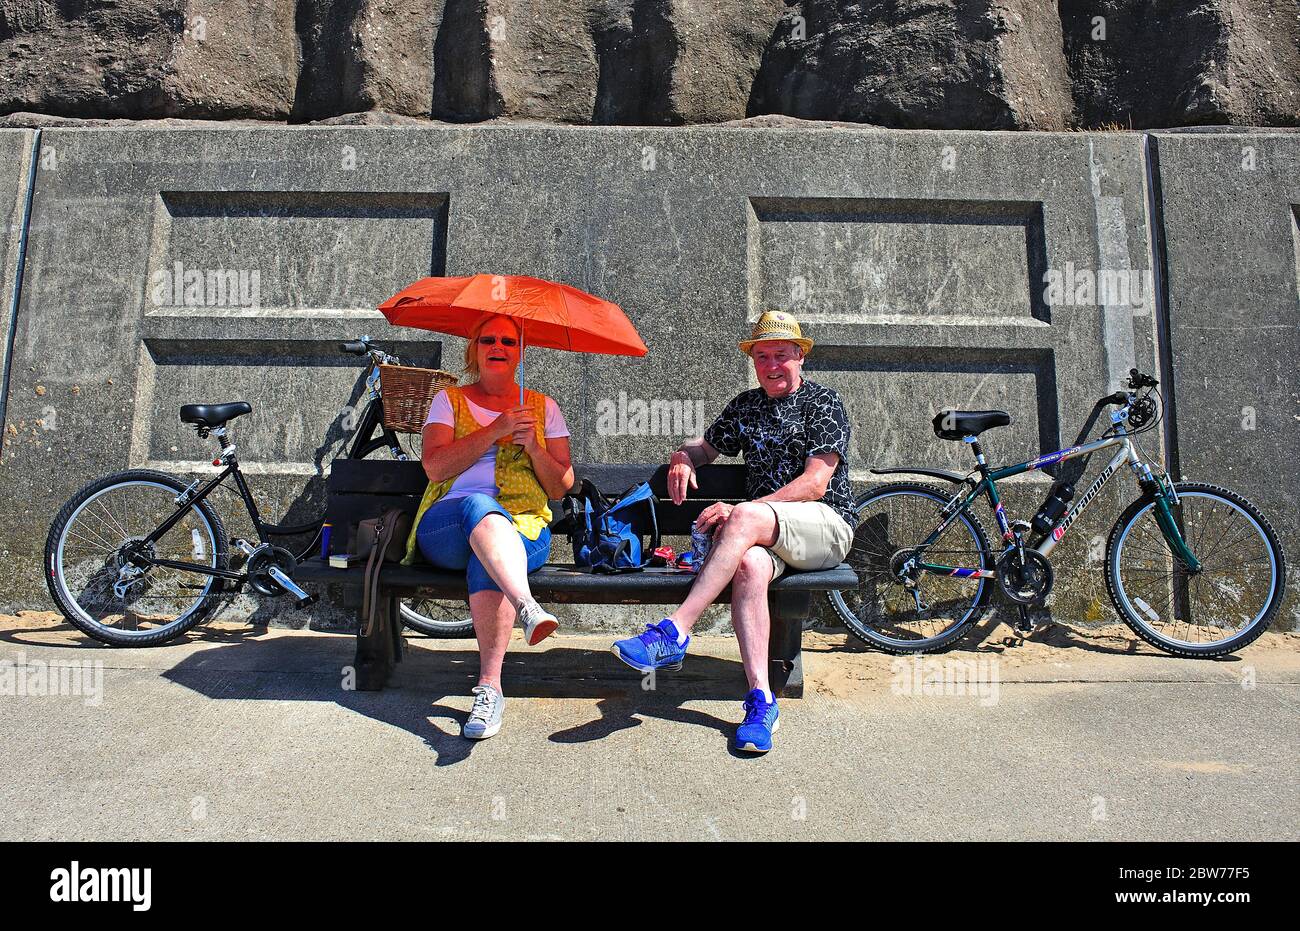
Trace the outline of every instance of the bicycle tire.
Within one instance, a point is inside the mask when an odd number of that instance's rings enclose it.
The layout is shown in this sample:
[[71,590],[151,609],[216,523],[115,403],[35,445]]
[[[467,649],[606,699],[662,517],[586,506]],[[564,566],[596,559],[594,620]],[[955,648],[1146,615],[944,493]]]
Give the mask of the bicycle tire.
[[[963,638],[988,609],[994,585],[991,579],[980,579],[976,584],[976,592],[970,606],[954,624],[932,637],[908,640],[887,636],[865,620],[849,605],[843,591],[827,592],[827,599],[836,614],[854,636],[872,646],[895,655],[937,652],[950,648]],[[848,560],[853,566],[855,553],[865,553],[863,546],[870,545],[867,510],[873,502],[900,495],[917,496],[934,505],[936,513],[952,497],[952,493],[933,485],[916,482],[899,482],[876,486],[855,499],[854,507],[858,522]],[[978,548],[981,569],[993,569],[987,533],[974,512],[967,508],[951,526],[964,525]],[[866,581],[860,571],[859,591]],[[876,554],[867,552],[864,559]]]
[[1109,535],[1106,554],[1105,573],[1108,593],[1120,618],[1143,640],[1167,653],[1188,658],[1212,658],[1229,654],[1245,647],[1263,634],[1280,608],[1285,591],[1286,570],[1284,552],[1274,529],[1258,508],[1243,496],[1223,487],[1200,482],[1176,482],[1174,487],[1179,496],[1217,498],[1247,516],[1261,534],[1274,566],[1270,596],[1254,619],[1237,634],[1222,640],[1199,644],[1161,635],[1142,618],[1134,601],[1144,603],[1138,595],[1130,593],[1120,577],[1122,549],[1134,525],[1155,503],[1148,495],[1132,502],[1118,518]]
[[[149,484],[163,486],[180,494],[189,484],[169,474],[147,469],[135,469],[114,473],[88,483],[69,499],[58,512],[47,535],[45,550],[46,583],[54,601],[69,623],[97,641],[114,646],[157,646],[175,639],[205,619],[219,602],[225,580],[207,575],[209,581],[194,607],[175,621],[148,632],[128,634],[111,626],[98,623],[81,609],[75,594],[68,590],[62,558],[70,522],[83,506],[111,488],[131,484]],[[213,565],[222,569],[229,565],[225,524],[207,501],[191,502],[190,507],[206,522],[212,545]]]
[[435,621],[428,615],[411,606],[412,603],[421,603],[433,600],[413,598],[399,601],[400,616],[405,627],[432,638],[441,639],[467,639],[475,636],[474,628],[467,601],[434,600],[450,617],[461,614],[465,617],[444,621]]

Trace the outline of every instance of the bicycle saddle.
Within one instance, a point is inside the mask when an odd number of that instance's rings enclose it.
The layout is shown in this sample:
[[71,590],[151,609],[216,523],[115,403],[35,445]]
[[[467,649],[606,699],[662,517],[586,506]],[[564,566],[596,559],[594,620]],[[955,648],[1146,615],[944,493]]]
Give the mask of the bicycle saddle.
[[211,428],[217,427],[234,418],[252,412],[252,407],[250,403],[241,401],[222,404],[193,404],[185,405],[180,408],[180,420],[184,423],[199,425]]
[[996,427],[1010,425],[1013,418],[1006,412],[1001,410],[979,411],[965,411],[941,410],[932,420],[935,433],[939,438],[949,440],[960,440],[967,436],[975,436],[986,430]]

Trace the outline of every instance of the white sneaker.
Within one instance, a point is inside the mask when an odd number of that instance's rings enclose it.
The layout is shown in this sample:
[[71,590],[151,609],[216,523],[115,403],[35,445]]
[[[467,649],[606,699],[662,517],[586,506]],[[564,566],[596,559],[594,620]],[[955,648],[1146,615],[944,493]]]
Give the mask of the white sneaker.
[[530,600],[520,607],[518,614],[524,626],[526,642],[530,645],[537,645],[557,630],[558,626],[558,620],[535,601]]
[[485,684],[476,686],[472,691],[475,696],[469,716],[462,728],[462,736],[469,739],[487,739],[498,733],[502,725],[504,698],[494,687]]

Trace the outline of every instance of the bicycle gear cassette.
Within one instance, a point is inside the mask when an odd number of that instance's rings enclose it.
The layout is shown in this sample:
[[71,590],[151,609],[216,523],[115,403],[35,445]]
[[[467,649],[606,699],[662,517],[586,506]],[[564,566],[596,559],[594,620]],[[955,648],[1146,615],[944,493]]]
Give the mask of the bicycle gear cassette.
[[1052,589],[1054,578],[1054,570],[1047,558],[1035,550],[1027,549],[1023,550],[1023,561],[1019,551],[1012,547],[1003,555],[996,567],[996,575],[999,585],[1008,598],[1017,604],[1024,605],[1042,604]]
[[915,551],[911,549],[900,549],[891,556],[889,563],[889,576],[896,581],[906,584],[914,583],[920,574],[915,565]]
[[284,590],[271,576],[269,571],[272,566],[291,577],[296,567],[296,558],[290,551],[282,547],[269,544],[264,544],[256,549],[248,558],[246,569],[250,586],[259,593],[265,595],[277,595],[284,594]]

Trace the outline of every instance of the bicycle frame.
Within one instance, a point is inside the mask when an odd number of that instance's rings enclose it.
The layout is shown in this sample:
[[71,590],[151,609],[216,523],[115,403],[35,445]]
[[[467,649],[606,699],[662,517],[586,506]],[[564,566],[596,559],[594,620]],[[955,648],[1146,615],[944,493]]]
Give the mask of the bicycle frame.
[[[369,345],[370,336],[363,336],[360,341],[372,362],[365,379],[367,402],[350,447],[346,455],[350,458],[363,458],[381,448],[387,447],[397,461],[411,461],[399,442],[395,432],[383,424],[384,411],[381,386],[380,364],[401,364],[399,359]],[[377,428],[380,436],[373,437]]]
[[[383,400],[377,389],[378,368],[371,369],[377,385],[371,387],[369,400],[363,413],[348,453],[348,458],[365,458],[371,451],[387,446],[397,461],[407,461],[411,459],[402,448],[395,433],[383,424]],[[377,427],[381,429],[378,438],[373,436]]]
[[[283,536],[309,532],[312,525],[294,526],[265,524],[262,520],[255,499],[243,474],[233,445],[226,446],[226,430],[223,426],[211,432],[223,445],[221,455],[213,464],[225,464],[225,469],[200,486],[198,479],[176,498],[177,509],[141,542],[151,545],[157,542],[179,521],[193,504],[204,499],[229,476],[233,476],[241,498],[247,510],[260,544],[269,544],[271,536]],[[347,454],[351,458],[362,458],[378,448],[389,447],[396,459],[408,462],[410,458],[401,447],[395,432],[383,425],[383,404],[380,383],[379,360],[372,354],[372,364],[366,378],[368,400]],[[248,581],[248,574],[240,572],[176,560],[149,557],[150,565],[199,573],[237,582]],[[374,435],[378,427],[379,437]]]
[[[185,514],[193,504],[204,499],[229,476],[233,475],[241,497],[247,509],[260,543],[270,543],[268,527],[261,519],[255,500],[239,466],[237,459],[232,459],[222,471],[196,490],[194,484],[176,497],[177,509],[144,539],[144,543],[153,544],[168,532]],[[226,569],[168,559],[150,558],[151,565],[195,572],[233,581],[247,581],[247,574]]]
[[1119,447],[1116,453],[1085,492],[1037,546],[1025,547],[1047,557],[1118,469],[1127,462],[1142,487],[1159,489],[1153,492],[1157,521],[1173,554],[1194,571],[1200,563],[1188,548],[1169,506],[1172,491],[1154,478],[1150,468],[1139,457],[1130,436],[1116,420],[1114,435],[1063,450],[1059,450],[1016,465],[990,471],[984,467],[982,454],[977,453],[982,478],[965,497],[955,496],[944,509],[945,516],[913,554],[916,568],[933,574],[972,579],[995,578],[995,571],[928,563],[920,558],[955,520],[983,495],[987,496],[1004,542],[1009,546],[1018,545],[1018,540],[1007,518],[996,487],[998,481],[1104,449]]

